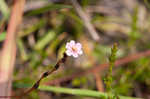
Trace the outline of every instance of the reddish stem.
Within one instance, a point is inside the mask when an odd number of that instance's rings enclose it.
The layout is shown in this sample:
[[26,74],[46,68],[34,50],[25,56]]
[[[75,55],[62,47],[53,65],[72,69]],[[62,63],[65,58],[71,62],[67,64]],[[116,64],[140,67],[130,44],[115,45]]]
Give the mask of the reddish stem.
[[[57,80],[50,81],[44,84],[47,84],[45,85],[54,84],[59,84],[59,83],[74,79],[74,78],[79,77],[84,75],[93,74],[96,72],[101,72],[108,68],[109,64],[107,63],[103,64],[101,64],[97,66],[91,67],[93,68],[88,69],[83,72],[78,72],[71,75],[56,79]],[[129,55],[123,58],[119,59],[115,62],[115,67],[122,66],[122,65],[136,60],[142,57],[150,56],[150,50],[148,50],[143,52],[132,54],[133,55]]]

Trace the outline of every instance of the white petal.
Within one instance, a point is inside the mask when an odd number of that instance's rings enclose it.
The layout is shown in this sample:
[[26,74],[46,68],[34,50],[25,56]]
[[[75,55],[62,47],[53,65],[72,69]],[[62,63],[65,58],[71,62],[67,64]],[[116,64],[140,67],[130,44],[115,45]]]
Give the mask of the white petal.
[[80,49],[82,48],[82,45],[79,43],[77,43],[76,46],[79,50]]
[[80,50],[78,52],[79,55],[83,54],[83,52],[84,51]]
[[71,49],[70,43],[67,43],[66,46],[67,49]]
[[66,54],[69,56],[73,55],[71,54],[73,53],[69,50],[66,50]]
[[70,46],[74,46],[75,45],[75,41],[73,40],[70,41]]
[[78,56],[78,54],[76,53],[74,53],[72,54],[74,58],[77,58]]

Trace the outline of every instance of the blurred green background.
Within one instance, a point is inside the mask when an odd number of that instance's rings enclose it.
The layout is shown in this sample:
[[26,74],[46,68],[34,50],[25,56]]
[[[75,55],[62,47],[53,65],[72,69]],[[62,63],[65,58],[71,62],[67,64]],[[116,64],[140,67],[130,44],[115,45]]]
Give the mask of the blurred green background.
[[[17,32],[17,58],[16,60],[13,78],[13,93],[19,94],[21,90],[22,92],[26,87],[28,88],[37,81],[43,72],[51,69],[62,56],[62,55],[65,50],[65,43],[73,39],[82,44],[84,53],[83,55],[76,59],[69,57],[66,63],[60,67],[60,69],[42,81],[41,85],[47,85],[71,88],[86,89],[98,91],[105,92],[106,88],[104,82],[107,72],[107,70],[100,72],[82,74],[75,78],[76,74],[86,71],[90,68],[94,68],[100,64],[107,63],[109,57],[111,53],[111,48],[114,43],[118,43],[117,59],[121,58],[134,53],[137,53],[148,50],[150,47],[150,2],[147,0],[78,0],[80,7],[78,5],[74,4],[72,0],[26,0],[24,11],[24,15],[21,23]],[[119,95],[129,96],[134,97],[142,97],[146,99],[150,99],[150,57],[145,57],[120,66],[121,67],[113,68],[112,93]],[[32,92],[24,97],[24,99],[96,99],[93,97],[83,97],[77,95],[61,94],[56,92],[42,88]],[[0,0],[0,28],[4,30],[0,34],[0,48],[2,48],[2,44],[5,39],[8,22],[11,8],[12,4],[12,0]],[[98,83],[103,87],[99,89],[97,84],[98,79],[103,83]],[[72,79],[68,79],[67,77],[72,75]],[[91,27],[94,32],[94,34],[90,29]],[[64,79],[60,81],[61,77]],[[101,39],[94,39],[99,38]]]

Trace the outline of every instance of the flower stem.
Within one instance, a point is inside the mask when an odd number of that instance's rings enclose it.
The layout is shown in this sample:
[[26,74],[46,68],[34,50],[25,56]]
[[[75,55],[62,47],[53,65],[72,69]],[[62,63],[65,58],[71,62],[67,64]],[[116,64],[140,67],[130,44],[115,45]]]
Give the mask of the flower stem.
[[117,49],[117,45],[115,42],[113,46],[111,49],[111,54],[109,58],[109,70],[107,76],[105,80],[106,88],[107,92],[109,92],[109,94],[112,90],[112,80],[113,82],[112,75],[112,69],[114,66],[116,58]]

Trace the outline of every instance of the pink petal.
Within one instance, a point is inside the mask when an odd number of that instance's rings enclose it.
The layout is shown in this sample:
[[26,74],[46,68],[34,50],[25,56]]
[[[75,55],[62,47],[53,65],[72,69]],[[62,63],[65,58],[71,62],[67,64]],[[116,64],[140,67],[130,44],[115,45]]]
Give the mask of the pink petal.
[[71,49],[70,43],[67,43],[66,46],[67,49]]
[[79,43],[77,43],[76,46],[79,50],[80,49],[82,48],[82,45]]
[[75,41],[73,40],[70,41],[70,46],[74,46],[75,45]]
[[73,55],[71,54],[73,53],[69,50],[66,50],[66,54],[69,56]]
[[83,52],[84,51],[80,50],[78,52],[79,55],[83,54]]
[[77,58],[78,56],[78,54],[76,53],[71,54],[73,55],[73,57]]

